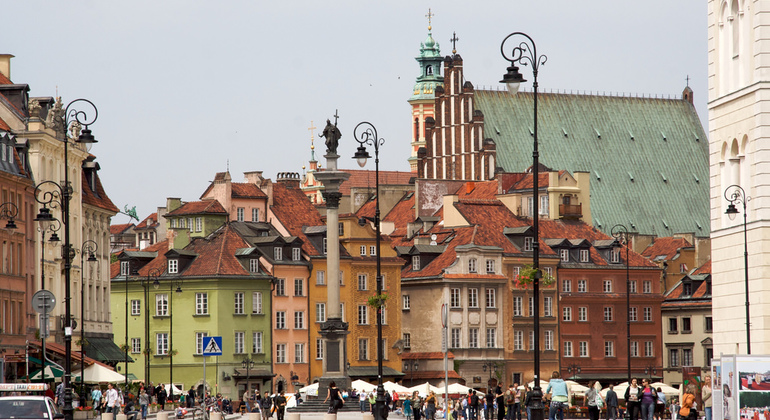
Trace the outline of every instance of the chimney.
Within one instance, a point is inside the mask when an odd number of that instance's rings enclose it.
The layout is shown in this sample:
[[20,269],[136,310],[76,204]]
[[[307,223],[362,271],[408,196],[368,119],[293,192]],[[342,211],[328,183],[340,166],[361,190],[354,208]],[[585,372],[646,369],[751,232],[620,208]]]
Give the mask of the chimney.
[[686,86],[686,87],[683,91],[682,95],[682,99],[688,102],[692,105],[694,105],[693,93],[692,89],[688,86]]
[[300,178],[298,173],[294,172],[279,172],[277,175],[277,182],[285,184],[287,188],[293,188],[300,189]]
[[6,77],[6,78],[11,79],[10,66],[10,62],[11,60],[14,56],[10,54],[0,54],[0,73]]

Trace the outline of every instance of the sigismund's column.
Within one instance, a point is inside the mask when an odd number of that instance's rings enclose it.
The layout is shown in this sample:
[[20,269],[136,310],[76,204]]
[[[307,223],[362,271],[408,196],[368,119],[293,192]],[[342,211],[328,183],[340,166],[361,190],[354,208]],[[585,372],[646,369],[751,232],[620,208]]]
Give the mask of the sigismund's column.
[[339,156],[337,152],[338,141],[342,134],[337,130],[336,114],[333,126],[328,119],[323,133],[318,136],[326,138],[327,152],[324,156],[326,160],[326,170],[315,172],[315,178],[321,182],[324,186],[323,196],[326,203],[327,219],[326,223],[327,255],[327,301],[326,305],[327,317],[319,332],[323,338],[324,350],[323,375],[319,381],[318,396],[325,399],[330,382],[334,381],[338,389],[342,390],[350,388],[350,379],[347,373],[347,347],[348,323],[342,321],[340,302],[340,284],[339,280],[340,266],[338,216],[341,194],[339,190],[340,184],[349,178],[350,174],[338,170],[337,163]]

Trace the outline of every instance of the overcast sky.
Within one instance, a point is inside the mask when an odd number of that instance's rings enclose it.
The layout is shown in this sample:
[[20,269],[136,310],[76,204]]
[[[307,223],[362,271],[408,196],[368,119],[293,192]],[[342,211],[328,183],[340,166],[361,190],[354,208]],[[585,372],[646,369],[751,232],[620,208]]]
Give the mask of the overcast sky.
[[[358,121],[371,121],[385,142],[381,149],[381,169],[409,171],[411,116],[408,101],[419,69],[415,57],[427,35],[427,11],[433,10],[432,32],[444,55],[451,54],[451,33],[458,33],[457,51],[464,59],[464,77],[478,88],[498,86],[507,64],[500,54],[500,41],[512,31],[524,31],[535,40],[539,53],[549,56],[537,79],[542,90],[606,92],[680,97],[689,75],[698,113],[707,133],[707,9],[706,0],[664,0],[632,1],[604,0],[481,1],[365,0],[337,1],[137,1],[126,2],[96,1],[18,1],[5,3],[1,53],[13,54],[11,80],[30,85],[32,97],[61,95],[65,103],[80,97],[91,99],[99,108],[99,120],[91,127],[99,142],[91,149],[101,166],[100,176],[111,199],[120,208],[136,205],[140,220],[164,204],[167,196],[196,201],[216,174],[229,167],[235,181],[242,181],[242,172],[260,170],[274,181],[278,172],[301,172],[310,157],[310,122],[321,132],[326,119],[339,110],[341,168],[357,167],[351,158],[357,146],[351,133]],[[112,223],[126,223],[129,217],[118,214]],[[319,162],[325,149],[321,140],[317,144]],[[529,68],[522,71],[531,82]]]

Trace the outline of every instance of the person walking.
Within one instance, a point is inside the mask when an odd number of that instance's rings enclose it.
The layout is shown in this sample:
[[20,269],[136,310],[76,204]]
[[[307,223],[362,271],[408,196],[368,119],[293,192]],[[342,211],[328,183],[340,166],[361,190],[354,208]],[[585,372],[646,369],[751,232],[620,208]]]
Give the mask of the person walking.
[[519,401],[520,392],[518,389],[518,383],[514,383],[506,392],[505,396],[506,414],[506,420],[521,420],[520,416],[519,405]]
[[505,395],[502,389],[502,384],[498,384],[495,388],[494,392],[496,398],[495,402],[497,407],[497,420],[504,420],[506,407],[505,402]]
[[590,381],[588,387],[589,389],[585,393],[585,398],[590,420],[598,420],[600,412],[604,402],[599,391],[595,388],[596,381]]
[[629,415],[629,420],[638,420],[639,413],[641,400],[642,396],[642,388],[638,384],[637,378],[633,378],[630,385],[627,388],[625,392],[624,397]]
[[[713,405],[712,393],[711,376],[707,374],[704,378],[704,384],[702,388],[702,403],[704,408],[705,416],[705,420],[712,420],[712,403]],[[767,416],[764,417],[767,418]]]
[[494,390],[492,386],[488,384],[487,391],[484,396],[484,418],[487,420],[492,420],[494,411],[494,403],[495,397]]
[[101,390],[98,385],[93,387],[91,394],[92,406],[97,412],[100,411],[102,397],[102,393]]
[[695,396],[696,388],[693,383],[689,383],[685,388],[685,392],[682,397],[681,403],[681,407],[679,410],[679,417],[684,420],[696,420],[698,417],[697,409],[693,408],[693,404],[695,403]]
[[336,414],[339,408],[342,408],[343,404],[342,397],[339,390],[336,386],[335,380],[329,383],[329,387],[327,391],[327,396],[324,401],[325,404],[329,399],[329,406],[327,414]]
[[[277,420],[284,420],[285,409],[287,401],[283,390],[281,390],[279,394],[275,397],[274,402],[276,412]],[[336,391],[339,393],[339,390]],[[330,385],[334,383],[332,382]]]
[[395,412],[396,411],[399,399],[399,394],[395,391],[397,390],[393,390],[392,395],[392,406],[391,411]]
[[666,399],[665,395],[662,391],[662,387],[658,387],[656,391],[657,391],[657,399],[655,407],[655,420],[663,420],[663,416],[665,411],[666,405]]
[[147,392],[146,388],[142,387],[139,392],[139,403],[141,412],[141,416],[142,420],[146,420],[148,407],[150,403],[150,398]]
[[104,399],[103,404],[105,408],[104,412],[111,413],[115,415],[119,414],[120,405],[119,402],[119,395],[117,391],[112,383],[108,383],[108,388]]
[[606,403],[606,420],[616,420],[618,417],[618,401],[617,394],[614,390],[614,385],[610,384],[607,392],[605,401]]
[[[412,415],[413,413],[411,403],[411,399],[409,398],[405,398],[402,405],[403,405],[403,413],[406,418],[406,420],[411,420]],[[365,408],[363,404],[362,403],[361,411],[363,414]]]
[[361,391],[358,395],[359,402],[360,408],[360,412],[363,413],[367,410],[366,409],[367,396],[365,392]]
[[531,420],[531,414],[530,401],[532,397],[532,389],[529,388],[528,384],[524,384],[524,405],[526,409],[527,419],[527,420]]
[[166,390],[164,384],[161,383],[158,388],[159,388],[157,393],[158,403],[160,407],[160,411],[165,410],[165,406],[167,398],[168,395]]
[[475,389],[469,389],[469,416],[470,420],[477,420],[479,413],[480,399]]
[[435,420],[436,409],[436,405],[437,401],[435,392],[431,390],[428,396],[425,401],[426,403],[425,416],[426,420]]
[[649,379],[645,378],[642,381],[642,386],[640,402],[642,418],[642,420],[653,420],[655,405],[657,401],[657,392],[654,387],[651,386]]
[[[560,374],[558,371],[554,371],[548,385],[545,394],[551,394],[551,402],[549,412],[549,420],[555,420],[556,413],[559,412],[559,420],[564,420],[564,411],[568,408],[569,396],[567,386],[564,380],[560,378]],[[528,410],[528,416],[531,414]]]
[[411,402],[412,409],[414,417],[414,420],[420,420],[422,416],[422,400],[419,395],[418,391],[414,391],[412,395]]
[[187,408],[191,408],[195,405],[196,397],[196,393],[193,386],[191,386],[187,394],[186,403]]

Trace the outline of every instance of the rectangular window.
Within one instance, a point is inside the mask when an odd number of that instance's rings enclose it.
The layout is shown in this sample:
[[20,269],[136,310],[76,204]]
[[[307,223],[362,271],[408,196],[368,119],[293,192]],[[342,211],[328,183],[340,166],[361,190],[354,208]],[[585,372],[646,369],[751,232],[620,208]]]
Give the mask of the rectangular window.
[[554,350],[554,332],[551,330],[546,330],[544,333],[544,338],[545,350]]
[[646,341],[645,344],[645,357],[653,357],[654,355],[653,341]]
[[305,363],[305,356],[304,358],[305,348],[304,343],[295,343],[294,355],[295,355],[294,359],[294,363]]
[[632,307],[630,308],[629,309],[629,314],[628,314],[630,323],[631,322],[635,322],[638,321],[638,311],[636,307]]
[[487,259],[486,262],[486,272],[492,274],[496,273],[495,268],[495,260],[491,259]]
[[321,338],[317,338],[316,341],[316,360],[322,360],[324,357],[324,348],[323,339]]
[[572,308],[570,307],[563,307],[563,321],[567,322],[571,322],[572,320]]
[[366,256],[366,245],[360,245],[360,250],[359,248],[360,254],[360,256]]
[[368,341],[368,339],[364,338],[362,338],[358,340],[358,359],[361,360],[369,360]]
[[533,237],[525,237],[524,240],[524,251],[533,251]]
[[571,291],[571,280],[569,279],[564,279],[562,282],[562,292],[570,293]]
[[259,271],[259,261],[257,258],[253,258],[249,260],[249,272],[252,273],[258,273]]
[[469,288],[468,291],[468,306],[471,308],[478,308],[478,289],[474,288]]
[[569,262],[569,250],[567,249],[561,249],[560,252],[560,258],[562,262]]
[[552,305],[553,299],[551,296],[546,296],[542,299],[544,299],[544,303],[543,314],[544,317],[552,317],[553,315]]
[[534,210],[533,197],[529,196],[527,198],[527,215],[531,217],[533,216]]
[[404,333],[403,336],[402,341],[403,339],[404,348],[407,349],[411,348],[411,334],[409,333]]
[[486,331],[486,347],[489,348],[495,348],[496,346],[496,328],[487,328]]
[[294,281],[294,296],[304,296],[304,278],[295,278]]
[[358,316],[357,320],[359,325],[368,325],[368,309],[367,305],[358,305]]
[[141,352],[141,339],[139,338],[132,338],[131,341],[131,353],[136,354],[142,353]]
[[276,363],[286,363],[286,344],[280,343],[282,344],[276,344]]
[[682,365],[685,366],[692,366],[693,362],[693,356],[692,349],[686,348],[687,349],[682,349]]
[[194,229],[193,218],[188,218],[188,227],[190,232],[194,232]]
[[639,357],[639,344],[637,341],[633,341],[631,342],[630,353],[631,357]]
[[614,348],[614,342],[612,341],[605,341],[604,344],[604,353],[605,357],[615,357]]
[[322,251],[324,255],[326,255],[328,251],[328,245],[327,238],[323,238]]
[[203,353],[203,344],[204,338],[208,336],[208,333],[204,332],[197,332],[195,333],[196,343],[196,349],[195,354],[200,355]]
[[279,329],[286,329],[286,312],[284,311],[277,311],[275,314],[276,327],[274,328]]
[[358,290],[364,291],[368,290],[368,278],[367,274],[358,274]]
[[578,280],[578,285],[577,292],[580,293],[585,293],[588,291],[587,288],[587,280],[583,279],[582,280]]
[[244,314],[244,293],[240,292],[236,292],[234,295],[234,314],[236,314],[240,315]]
[[603,292],[606,293],[611,293],[613,292],[612,281],[613,280],[603,280]]
[[259,354],[263,353],[263,332],[259,331],[252,333],[252,353]]
[[156,333],[156,355],[168,355],[168,333]]
[[581,322],[587,322],[588,320],[587,311],[587,307],[579,307],[578,310],[578,321]]
[[208,315],[208,297],[207,293],[196,293],[196,315]]
[[285,283],[285,279],[283,278],[276,278],[275,287],[275,295],[278,296],[286,296]]
[[679,349],[669,349],[669,367],[677,367],[680,365],[679,358]]
[[412,270],[414,271],[418,271],[421,269],[420,262],[420,256],[418,255],[413,255],[412,258]]
[[496,289],[492,288],[487,288],[486,291],[486,308],[496,308]]
[[[705,327],[705,332],[712,332],[713,330],[713,320],[711,316],[706,316],[704,320],[705,324],[704,329]],[[710,358],[709,361],[710,363]]]
[[202,231],[202,217],[196,217],[195,221],[196,227],[195,229],[197,233]]
[[523,331],[519,330],[515,330],[514,333],[514,350],[523,350]]
[[316,303],[316,322],[318,323],[325,322],[326,320],[325,307],[325,303]]
[[619,263],[620,259],[619,256],[619,252],[616,250],[611,250],[609,254],[610,256],[610,262],[613,263]]
[[292,250],[292,261],[300,261],[301,259],[301,248],[297,247],[293,247]]
[[294,314],[294,328],[297,329],[305,329],[305,315],[304,311],[295,311]]
[[652,282],[650,281],[644,281],[643,284],[643,293],[647,294],[652,293]]
[[[691,318],[689,317],[683,317],[681,321],[682,329],[681,327],[682,333],[691,333]],[[691,365],[686,365],[689,366]]]
[[630,281],[629,284],[630,287],[629,288],[630,293],[635,294],[637,293],[637,282],[635,281]]
[[611,322],[614,320],[613,315],[613,308],[611,307],[604,307],[603,314],[604,312],[604,321],[607,322]]
[[644,307],[643,310],[643,321],[647,322],[651,322],[652,320],[652,312],[651,307]]
[[319,285],[325,285],[325,271],[319,270],[316,273],[316,284]]
[[174,259],[170,259],[169,261],[168,259],[168,273],[171,274],[177,274],[178,272],[178,260]]
[[133,316],[137,316],[141,315],[141,301],[139,300],[132,300],[131,303],[131,313]]
[[514,296],[513,299],[513,315],[516,316],[522,316],[522,308],[523,304],[521,296]]
[[262,292],[252,292],[252,314],[262,314]]
[[469,328],[469,340],[468,347],[471,348],[478,348],[479,346],[478,340],[479,330],[478,328]]
[[548,195],[541,195],[540,198],[539,214],[543,216],[547,216],[549,214]]
[[534,343],[535,335],[533,330],[530,330],[529,333],[529,349],[530,351],[534,349]]
[[239,222],[243,222],[244,220],[244,212],[246,210],[242,207],[238,207],[237,210],[237,221]]
[[410,296],[408,295],[402,295],[402,309],[405,310],[409,310],[410,308]]
[[468,264],[468,269],[469,273],[476,273],[477,271],[477,260],[474,258],[470,258]]
[[130,267],[130,262],[128,261],[121,261],[120,264],[120,274],[121,276],[125,276],[129,275]]
[[589,255],[590,256],[589,250],[585,249],[581,249],[579,253],[580,255],[580,261],[586,263],[590,261]]
[[254,222],[258,222],[259,220],[259,208],[252,208],[252,221]]
[[588,349],[588,342],[586,341],[580,341],[579,344],[579,357],[587,357],[589,356]]
[[372,245],[369,248],[369,252],[370,256],[376,256],[376,246]]
[[450,307],[453,308],[461,308],[461,289],[459,288],[452,288],[450,292]]
[[450,347],[453,348],[460,348],[461,346],[461,329],[459,328],[453,328],[451,329],[450,340]]
[[282,259],[282,248],[280,247],[275,247],[273,248],[274,252],[274,260],[277,261],[281,261]]
[[168,294],[155,294],[156,306],[156,312],[155,316],[168,316]]
[[241,354],[245,353],[245,333],[241,331],[238,331],[234,332],[234,353],[237,354]]
[[673,334],[678,333],[678,319],[675,317],[670,317],[669,320],[669,325],[668,330],[669,334]]

